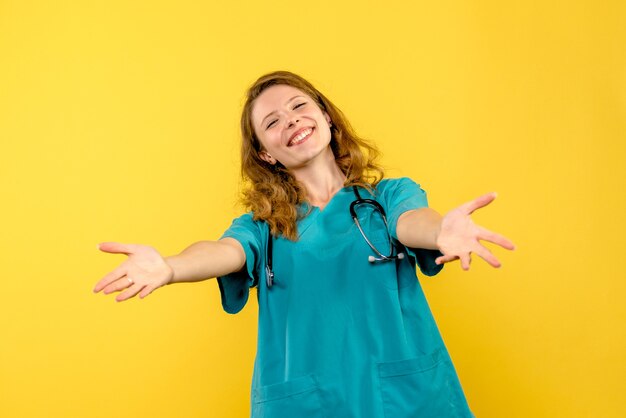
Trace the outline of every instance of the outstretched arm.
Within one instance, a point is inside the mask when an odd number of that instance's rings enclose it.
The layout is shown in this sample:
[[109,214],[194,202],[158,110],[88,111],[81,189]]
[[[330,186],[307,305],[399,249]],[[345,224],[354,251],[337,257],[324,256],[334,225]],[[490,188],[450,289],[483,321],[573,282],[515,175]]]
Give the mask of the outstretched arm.
[[117,302],[126,300],[139,294],[140,298],[144,298],[158,288],[171,283],[199,281],[232,273],[240,270],[245,264],[246,259],[244,250],[239,242],[232,238],[224,238],[218,241],[202,241],[194,243],[177,255],[163,258],[156,249],[147,245],[107,242],[99,244],[98,248],[103,252],[124,254],[129,257],[115,269],[103,277],[94,288],[95,293],[102,291],[106,294],[118,291],[122,291],[116,298]]
[[485,240],[496,244],[511,251],[515,248],[514,244],[502,235],[495,233],[475,224],[470,216],[475,210],[485,206],[495,199],[496,193],[488,193],[462,205],[450,211],[443,217],[433,209],[424,208],[408,211],[400,216],[396,227],[398,239],[402,244],[412,248],[439,249],[443,255],[435,260],[437,264],[446,263],[460,258],[462,268],[467,271],[470,265],[472,252],[477,254],[487,262],[494,267],[500,267],[500,263],[497,259],[480,241]]

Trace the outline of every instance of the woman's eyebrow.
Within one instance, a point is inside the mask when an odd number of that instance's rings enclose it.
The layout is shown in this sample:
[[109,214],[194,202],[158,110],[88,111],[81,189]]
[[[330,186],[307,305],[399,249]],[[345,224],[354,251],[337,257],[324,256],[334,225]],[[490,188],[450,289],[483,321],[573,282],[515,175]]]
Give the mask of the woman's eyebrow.
[[[276,110],[271,112],[262,119],[261,123],[262,125],[265,120],[265,119],[272,115],[276,113],[277,112]],[[285,104],[287,104],[293,100],[300,97],[304,98],[304,96],[298,95],[296,95],[288,100]]]

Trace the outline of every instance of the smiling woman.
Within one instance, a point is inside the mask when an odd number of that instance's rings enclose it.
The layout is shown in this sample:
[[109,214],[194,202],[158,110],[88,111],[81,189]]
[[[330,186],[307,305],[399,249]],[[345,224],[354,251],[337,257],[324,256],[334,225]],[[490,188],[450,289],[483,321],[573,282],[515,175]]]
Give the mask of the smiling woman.
[[[279,160],[283,167],[292,171],[300,170],[302,166],[310,166],[316,163],[316,158],[332,159],[332,152],[329,147],[331,137],[330,132],[331,118],[309,97],[298,95],[285,101],[285,97],[298,92],[296,88],[286,85],[276,85],[266,90],[255,101],[252,114],[254,126],[261,145],[260,158],[274,166]],[[260,121],[261,115],[266,112],[268,108],[278,108]],[[288,149],[297,146],[294,150]],[[308,146],[302,146],[306,142]]]
[[[375,163],[379,154],[375,147],[356,135],[345,115],[327,98],[306,80],[290,72],[278,71],[259,78],[249,90],[241,118],[242,140],[242,173],[252,186],[245,192],[244,201],[256,218],[267,222],[274,235],[280,234],[293,240],[297,239],[296,222],[299,216],[295,208],[305,201],[322,208],[332,193],[344,186],[355,185],[363,187],[374,187],[383,176],[383,169]],[[337,178],[329,192],[320,187],[314,195],[296,180],[296,176],[305,177],[313,184],[320,184],[320,173],[333,173]],[[290,149],[296,136],[306,129],[312,129],[311,140],[307,137],[301,148]]]
[[283,71],[264,75],[249,89],[241,120],[242,138],[242,175],[249,184],[244,198],[251,211],[237,218],[219,240],[194,243],[179,255],[163,258],[152,246],[105,243],[100,248],[104,251],[130,255],[126,261],[96,284],[95,292],[123,291],[116,299],[125,300],[139,294],[142,298],[166,284],[217,277],[224,311],[235,314],[247,304],[250,287],[256,287],[259,307],[258,341],[251,394],[251,417],[452,417],[473,417],[455,370],[416,276],[416,266],[426,275],[436,275],[445,263],[460,258],[463,269],[468,269],[472,251],[496,268],[500,262],[479,241],[488,240],[508,249],[515,248],[509,240],[472,223],[470,214],[494,200],[495,194],[485,195],[441,215],[428,207],[425,190],[409,178],[383,179],[383,171],[375,162],[377,150],[355,134],[342,112],[302,77]]

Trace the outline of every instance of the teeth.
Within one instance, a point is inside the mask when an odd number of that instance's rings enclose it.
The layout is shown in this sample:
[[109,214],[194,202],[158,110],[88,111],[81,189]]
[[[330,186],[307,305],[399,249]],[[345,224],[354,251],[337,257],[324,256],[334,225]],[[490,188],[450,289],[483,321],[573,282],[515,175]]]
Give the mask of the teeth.
[[302,132],[292,140],[290,141],[289,145],[293,145],[298,143],[300,142],[309,135],[312,131],[312,129],[310,128]]

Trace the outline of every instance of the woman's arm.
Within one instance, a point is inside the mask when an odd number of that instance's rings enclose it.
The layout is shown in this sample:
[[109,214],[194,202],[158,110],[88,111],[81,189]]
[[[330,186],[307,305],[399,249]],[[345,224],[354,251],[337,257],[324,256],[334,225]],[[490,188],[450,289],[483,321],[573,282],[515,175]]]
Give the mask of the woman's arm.
[[463,270],[468,270],[470,265],[472,252],[477,254],[487,262],[494,267],[500,267],[500,263],[497,259],[479,240],[489,241],[509,250],[515,249],[515,245],[505,237],[474,224],[470,216],[475,210],[485,206],[495,199],[496,193],[489,193],[464,204],[450,211],[443,217],[435,211],[429,208],[423,208],[407,211],[399,217],[396,227],[398,240],[405,246],[412,248],[439,249],[443,255],[435,260],[438,264],[460,259]]
[[240,243],[236,240],[232,238],[224,238],[218,241],[203,241],[197,242],[189,246],[178,255],[166,257],[165,261],[173,270],[173,276],[171,280],[168,284],[180,282],[193,282],[226,275],[240,270],[245,265],[246,259],[245,253]]
[[440,249],[437,245],[437,238],[441,229],[442,216],[436,211],[430,208],[425,207],[418,209],[410,210],[402,214],[397,221],[396,231],[398,239],[403,245],[411,248]]
[[129,299],[139,294],[140,298],[145,297],[158,288],[168,284],[182,282],[193,282],[221,276],[238,271],[245,265],[246,257],[243,248],[239,242],[232,238],[225,238],[218,241],[203,241],[192,244],[177,255],[163,258],[155,248],[146,245],[111,242],[100,243],[98,247],[102,252],[127,254],[128,258],[115,269],[103,277],[94,288],[95,293],[102,291],[106,294],[118,291],[122,291],[116,298],[117,302]]

